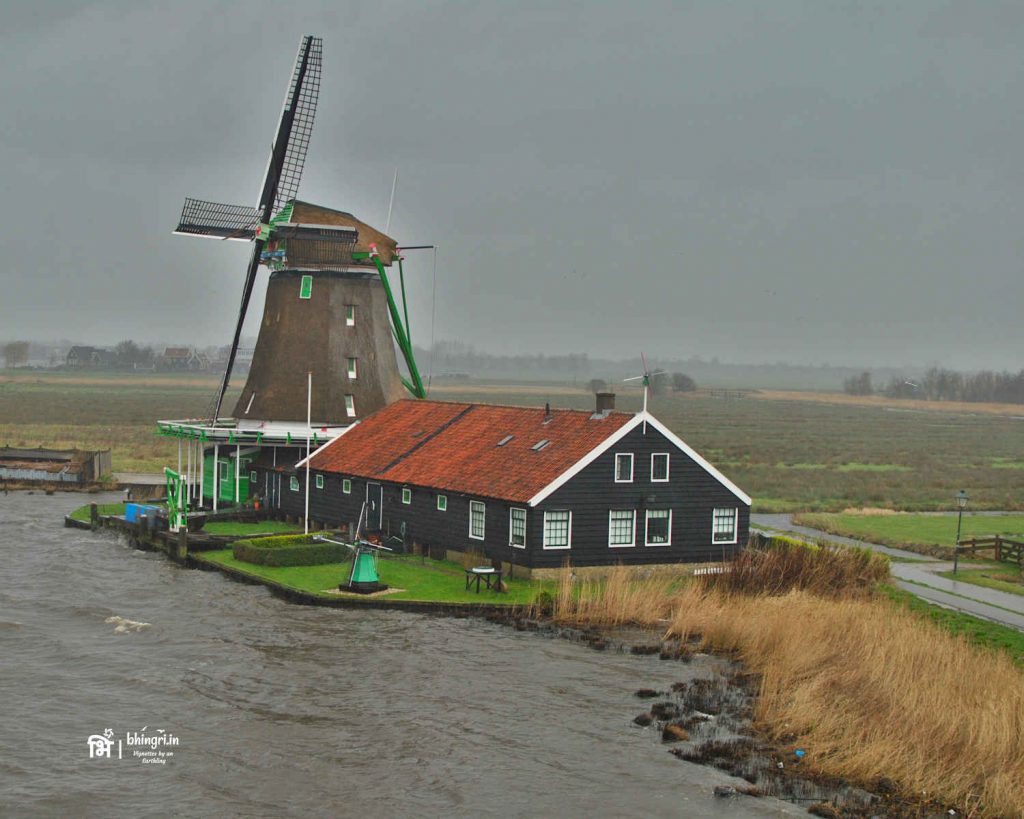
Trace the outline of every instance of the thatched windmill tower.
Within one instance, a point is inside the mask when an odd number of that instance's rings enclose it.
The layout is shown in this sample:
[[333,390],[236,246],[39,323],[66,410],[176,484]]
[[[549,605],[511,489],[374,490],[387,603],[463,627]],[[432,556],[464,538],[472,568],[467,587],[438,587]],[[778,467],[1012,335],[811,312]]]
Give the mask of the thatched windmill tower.
[[[413,395],[422,398],[424,393],[408,339],[407,321],[402,320],[385,270],[401,260],[396,241],[348,213],[296,200],[312,128],[320,81],[321,39],[306,35],[302,41],[263,186],[260,204],[254,208],[187,199],[176,233],[254,242],[228,364],[211,420],[219,421],[221,405],[229,379],[259,264],[271,267],[263,318],[247,382],[232,414],[236,420],[305,421],[307,412],[307,372],[313,374],[312,419],[319,424],[348,424],[403,396],[403,381]],[[410,374],[408,381],[400,376],[392,338],[397,341]]]
[[[188,497],[243,501],[248,494],[245,467],[271,447],[274,462],[295,462],[299,447],[311,437],[315,446],[339,434],[345,427],[409,393],[418,398],[426,397],[409,338],[402,256],[395,240],[348,213],[300,201],[297,196],[316,111],[321,75],[322,41],[310,35],[302,37],[257,206],[249,207],[187,198],[175,233],[252,242],[235,330],[222,382],[207,419],[159,422],[161,433],[189,440],[188,459],[179,458],[179,473],[187,474]],[[247,381],[230,417],[220,414],[259,265],[271,270],[259,335]],[[402,302],[400,310],[387,271],[397,265]],[[396,348],[405,361],[408,378],[399,371]],[[233,477],[233,490],[222,492],[224,482]]]

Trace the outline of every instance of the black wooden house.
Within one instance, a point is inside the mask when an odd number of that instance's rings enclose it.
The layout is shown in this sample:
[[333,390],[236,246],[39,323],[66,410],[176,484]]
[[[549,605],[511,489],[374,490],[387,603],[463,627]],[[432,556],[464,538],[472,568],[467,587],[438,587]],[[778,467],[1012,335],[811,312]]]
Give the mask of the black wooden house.
[[[365,513],[365,530],[430,549],[474,552],[534,569],[560,567],[568,558],[574,566],[721,561],[746,544],[751,499],[689,446],[648,413],[623,413],[599,406],[595,412],[402,399],[347,428],[342,435],[309,456],[309,519],[332,527],[351,526]],[[286,515],[304,515],[306,463],[301,461],[294,467],[254,465],[253,485]]]

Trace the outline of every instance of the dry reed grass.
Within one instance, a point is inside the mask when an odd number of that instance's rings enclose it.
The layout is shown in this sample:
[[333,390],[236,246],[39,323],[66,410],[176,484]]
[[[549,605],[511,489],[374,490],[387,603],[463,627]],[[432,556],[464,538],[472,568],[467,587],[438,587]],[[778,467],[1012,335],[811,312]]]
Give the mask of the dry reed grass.
[[762,680],[755,720],[774,739],[806,748],[805,763],[818,772],[869,785],[880,777],[896,781],[905,796],[946,801],[972,811],[975,816],[1024,816],[1024,679],[1007,656],[982,649],[870,594],[873,584],[888,575],[888,564],[853,550],[811,549],[779,544],[765,551],[749,549],[737,562],[737,573],[696,578],[684,584],[670,578],[639,580],[628,569],[616,568],[602,581],[575,579],[567,566],[549,608],[555,620],[575,625],[619,626],[632,624],[662,629],[667,637],[700,638],[706,648],[734,655]]
[[560,576],[556,593],[552,602],[552,617],[559,623],[612,627],[627,625],[652,626],[658,624],[667,625],[673,610],[673,590],[679,583],[679,577],[657,576],[640,580],[630,568],[620,565],[612,568],[605,578],[575,578],[570,567],[566,565]]
[[768,539],[755,535],[751,542],[761,548],[747,548],[728,564],[728,572],[703,576],[704,585],[724,591],[737,593],[778,595],[794,590],[804,590],[826,597],[866,596],[880,582],[887,580],[890,576],[888,559],[884,555],[865,549],[850,548],[834,544],[811,545],[788,537],[775,537]]
[[985,816],[1024,816],[1024,681],[1008,657],[970,646],[962,637],[948,634],[914,616],[874,599],[826,600],[798,590],[779,597],[728,595],[693,584],[676,595],[670,634],[682,637],[699,634],[707,647],[733,653],[762,678],[756,720],[776,739],[797,742],[808,751],[807,761],[821,772],[867,783],[884,776],[896,780],[907,795],[944,799]]

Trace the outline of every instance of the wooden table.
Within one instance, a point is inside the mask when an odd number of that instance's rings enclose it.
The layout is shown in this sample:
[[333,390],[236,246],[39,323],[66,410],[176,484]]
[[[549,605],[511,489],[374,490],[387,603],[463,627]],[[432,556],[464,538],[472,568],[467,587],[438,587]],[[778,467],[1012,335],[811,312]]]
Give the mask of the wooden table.
[[481,579],[483,580],[487,589],[501,592],[502,577],[502,573],[500,569],[496,569],[492,567],[474,567],[465,570],[466,574],[466,590],[469,590],[475,579],[476,587],[476,593],[480,593],[480,587]]

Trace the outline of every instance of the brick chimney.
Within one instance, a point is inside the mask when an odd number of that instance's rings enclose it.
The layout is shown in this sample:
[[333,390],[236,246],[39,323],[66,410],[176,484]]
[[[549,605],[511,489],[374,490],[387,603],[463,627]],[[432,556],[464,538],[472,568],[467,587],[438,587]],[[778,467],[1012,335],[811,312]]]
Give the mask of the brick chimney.
[[598,392],[596,395],[596,405],[595,414],[604,414],[615,410],[615,393],[611,392]]

